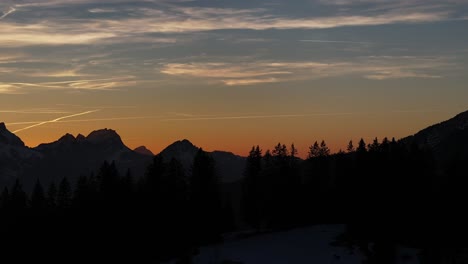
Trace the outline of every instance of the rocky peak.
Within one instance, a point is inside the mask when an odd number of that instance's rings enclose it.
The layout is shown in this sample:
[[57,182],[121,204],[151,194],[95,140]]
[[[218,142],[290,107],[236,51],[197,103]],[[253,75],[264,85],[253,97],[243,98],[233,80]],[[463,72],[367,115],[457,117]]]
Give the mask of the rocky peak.
[[120,136],[117,134],[115,130],[109,129],[105,129],[97,130],[90,133],[86,138],[87,141],[91,143],[97,144],[116,145],[120,146],[124,146]]
[[140,154],[150,156],[154,156],[153,152],[148,149],[144,146],[141,146],[133,150],[136,152]]
[[5,123],[1,122],[0,125],[0,144],[12,145],[17,146],[25,146],[24,142],[18,137],[14,134],[9,131],[6,127]]

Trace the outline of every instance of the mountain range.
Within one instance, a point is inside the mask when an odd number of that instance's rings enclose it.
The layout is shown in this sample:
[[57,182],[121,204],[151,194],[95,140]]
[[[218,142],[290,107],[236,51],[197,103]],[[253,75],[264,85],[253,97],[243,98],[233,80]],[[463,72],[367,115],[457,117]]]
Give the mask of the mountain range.
[[[91,132],[88,136],[67,134],[54,142],[39,145],[33,148],[27,147],[21,139],[7,129],[4,123],[0,123],[0,186],[10,186],[19,177],[26,190],[30,190],[37,179],[46,186],[52,182],[57,182],[65,176],[73,183],[79,176],[95,174],[104,161],[115,162],[121,174],[125,174],[129,169],[133,176],[143,176],[154,154],[144,146],[139,147],[133,150],[126,146],[116,131],[109,129],[102,129]],[[245,164],[245,158],[229,152],[215,151],[210,153],[216,162],[218,171],[222,182],[233,182],[241,179]],[[173,158],[178,158],[189,175],[195,155],[199,148],[187,140],[174,142],[160,153],[164,159],[168,161]]]
[[[154,154],[144,146],[139,147],[133,150],[126,146],[116,131],[109,129],[104,129],[93,131],[87,136],[66,134],[56,141],[51,143],[43,144],[33,148],[27,147],[21,139],[7,129],[4,123],[0,123],[0,186],[9,186],[18,178],[22,180],[25,190],[30,190],[37,178],[45,185],[51,182],[56,182],[66,176],[73,184],[79,176],[95,173],[104,161],[110,162],[115,161],[120,173],[124,175],[129,169],[134,176],[143,176]],[[431,149],[438,160],[462,159],[468,159],[468,111],[458,115],[451,119],[434,125],[422,130],[414,135],[401,139],[401,141],[410,144],[417,144]],[[215,160],[218,173],[221,177],[220,181],[224,183],[234,183],[239,181],[242,177],[246,162],[246,158],[224,151],[214,151],[210,153]],[[188,140],[184,139],[173,143],[160,152],[164,160],[168,161],[173,158],[177,158],[183,165],[188,175],[198,148]]]

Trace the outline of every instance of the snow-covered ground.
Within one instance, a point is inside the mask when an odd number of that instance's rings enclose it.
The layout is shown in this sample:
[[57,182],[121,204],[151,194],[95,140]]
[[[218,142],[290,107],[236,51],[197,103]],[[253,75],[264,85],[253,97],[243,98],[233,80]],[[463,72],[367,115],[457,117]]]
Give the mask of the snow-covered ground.
[[341,247],[335,247],[330,244],[339,234],[343,232],[345,227],[342,225],[328,225],[324,226],[316,226],[255,236],[248,238],[228,241],[221,245],[201,248],[199,255],[194,257],[194,264],[217,264],[221,263],[258,264],[282,264],[289,263],[300,264],[304,263],[311,264],[362,264],[363,257],[357,251],[353,253],[348,249]]

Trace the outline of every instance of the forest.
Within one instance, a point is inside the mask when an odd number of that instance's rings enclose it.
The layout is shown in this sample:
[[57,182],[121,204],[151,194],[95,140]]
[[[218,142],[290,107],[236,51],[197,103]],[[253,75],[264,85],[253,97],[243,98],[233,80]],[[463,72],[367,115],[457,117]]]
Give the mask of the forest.
[[[465,248],[468,231],[464,211],[466,207],[468,163],[462,159],[447,161],[436,160],[430,149],[413,143],[386,139],[376,139],[368,145],[361,139],[355,146],[351,140],[346,150],[332,154],[324,141],[316,142],[310,146],[307,160],[300,159],[296,148],[279,143],[270,150],[263,151],[260,146],[253,146],[249,153],[239,193],[236,199],[224,193],[215,162],[211,156],[200,147],[191,166],[187,171],[176,158],[166,163],[160,155],[155,155],[144,175],[133,175],[130,170],[124,175],[120,175],[114,162],[104,161],[100,169],[91,175],[84,175],[75,183],[69,182],[66,175],[58,182],[45,187],[38,179],[31,194],[25,193],[19,180],[12,186],[5,187],[0,196],[0,232],[2,239],[12,245],[41,250],[59,250],[80,256],[97,253],[117,258],[121,256],[148,257],[158,263],[176,258],[179,263],[191,263],[191,258],[200,246],[221,243],[225,234],[249,230],[253,233],[271,232],[318,224],[347,223],[347,232],[338,237],[336,243],[345,246],[357,245],[368,257],[368,263],[389,263],[395,245],[400,244],[422,248],[429,263],[435,263],[445,248]],[[372,252],[366,248],[369,242],[376,243]]]

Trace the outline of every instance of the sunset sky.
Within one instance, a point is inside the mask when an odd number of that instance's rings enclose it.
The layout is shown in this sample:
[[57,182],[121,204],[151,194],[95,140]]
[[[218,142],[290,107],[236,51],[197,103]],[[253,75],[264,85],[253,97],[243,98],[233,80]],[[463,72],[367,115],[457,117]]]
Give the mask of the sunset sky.
[[129,147],[146,146],[156,153],[174,141],[185,138],[208,150],[222,149],[246,156],[251,146],[258,143],[265,150],[280,142],[298,146],[301,156],[305,156],[309,145],[315,141],[325,139],[334,152],[345,147],[349,140],[407,136],[468,109],[468,0],[227,0],[0,0],[0,119],[29,146],[54,141],[66,133],[87,135],[95,129],[114,128]]

